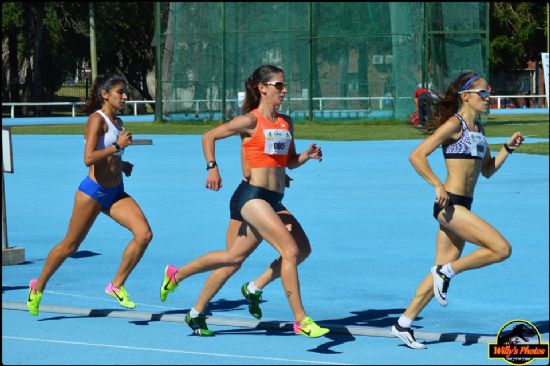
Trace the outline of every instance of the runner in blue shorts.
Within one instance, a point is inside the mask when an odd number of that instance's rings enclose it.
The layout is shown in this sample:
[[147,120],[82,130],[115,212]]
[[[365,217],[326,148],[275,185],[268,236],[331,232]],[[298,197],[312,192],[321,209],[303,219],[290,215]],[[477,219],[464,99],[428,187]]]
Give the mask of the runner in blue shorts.
[[65,238],[50,251],[39,277],[30,281],[27,303],[27,308],[32,315],[38,315],[43,292],[49,279],[68,257],[77,251],[101,211],[132,232],[133,237],[124,250],[119,268],[115,275],[104,291],[117,300],[123,307],[132,308],[136,306],[127,293],[124,286],[126,280],[133,269],[140,260],[152,238],[152,232],[146,218],[135,200],[125,192],[122,173],[130,177],[133,167],[131,163],[122,160],[124,149],[133,142],[131,133],[123,128],[122,121],[116,116],[116,112],[124,107],[127,96],[125,79],[116,75],[99,75],[93,83],[91,99],[85,104],[83,110],[89,117],[84,130],[85,140],[84,163],[89,169],[88,174],[81,183],[75,195],[73,211]]

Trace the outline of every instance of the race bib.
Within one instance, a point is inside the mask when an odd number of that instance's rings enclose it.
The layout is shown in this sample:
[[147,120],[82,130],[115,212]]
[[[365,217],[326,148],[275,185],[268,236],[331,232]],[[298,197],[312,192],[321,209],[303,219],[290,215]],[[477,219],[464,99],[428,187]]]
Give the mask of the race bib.
[[471,156],[482,158],[484,157],[487,149],[487,141],[485,137],[482,133],[469,131],[470,147]]
[[291,134],[288,130],[268,129],[264,129],[265,143],[264,153],[270,155],[287,155],[292,138]]

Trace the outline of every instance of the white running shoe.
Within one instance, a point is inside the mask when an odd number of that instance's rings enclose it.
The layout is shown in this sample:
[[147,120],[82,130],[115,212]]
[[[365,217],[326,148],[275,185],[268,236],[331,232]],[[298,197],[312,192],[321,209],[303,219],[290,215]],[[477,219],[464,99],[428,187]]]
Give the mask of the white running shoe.
[[439,271],[443,267],[440,265],[431,267],[431,272],[433,276],[433,288],[434,294],[439,303],[443,306],[447,306],[448,303],[447,298],[447,293],[450,281],[450,279],[444,274]]
[[409,347],[413,349],[425,349],[428,347],[423,344],[416,341],[413,330],[410,328],[406,328],[402,327],[396,322],[391,328],[391,333],[400,339]]

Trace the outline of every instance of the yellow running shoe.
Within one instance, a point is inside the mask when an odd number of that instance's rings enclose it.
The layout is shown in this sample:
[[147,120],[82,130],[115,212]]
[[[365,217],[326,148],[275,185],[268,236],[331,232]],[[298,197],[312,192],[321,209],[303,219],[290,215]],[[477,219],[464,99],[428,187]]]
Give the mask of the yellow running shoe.
[[39,311],[39,307],[42,297],[43,293],[42,292],[38,292],[35,288],[36,279],[32,279],[30,282],[29,286],[29,290],[27,303],[27,307],[30,314],[35,316],[38,315]]
[[306,316],[301,322],[297,323],[295,322],[293,326],[295,334],[304,335],[311,338],[314,338],[322,336],[328,333],[330,329],[321,327],[314,322],[310,317]]
[[170,265],[167,265],[165,268],[164,276],[162,284],[160,288],[160,298],[163,303],[166,299],[169,293],[174,291],[179,286],[175,278],[175,275],[178,271],[178,267]]
[[135,303],[129,299],[129,296],[126,291],[123,285],[118,288],[114,287],[111,282],[105,289],[105,292],[116,299],[122,306],[128,308],[132,309],[136,307]]

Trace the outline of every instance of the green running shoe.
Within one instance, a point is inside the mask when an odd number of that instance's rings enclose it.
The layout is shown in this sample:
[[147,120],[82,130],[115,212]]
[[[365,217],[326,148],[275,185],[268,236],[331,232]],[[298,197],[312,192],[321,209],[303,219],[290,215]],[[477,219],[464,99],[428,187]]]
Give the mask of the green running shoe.
[[215,335],[215,332],[208,329],[206,322],[206,316],[201,313],[196,318],[192,318],[188,312],[185,318],[185,322],[191,327],[195,335],[200,336],[206,337]]
[[179,286],[175,278],[175,275],[178,271],[178,267],[173,266],[168,264],[165,268],[164,276],[162,284],[160,288],[160,298],[163,303],[166,299],[169,293],[174,291]]
[[38,281],[35,279],[30,280],[29,289],[27,304],[27,307],[30,314],[35,316],[38,315],[39,311],[39,307],[42,297],[43,293],[42,292],[38,292],[35,288],[35,283]]
[[120,304],[124,307],[132,309],[136,307],[135,303],[129,299],[129,296],[126,291],[123,285],[118,288],[114,287],[111,282],[105,289],[105,292],[116,299]]
[[242,295],[244,296],[248,303],[248,308],[250,313],[253,317],[260,320],[262,316],[262,312],[259,305],[263,291],[259,290],[254,293],[250,292],[247,287],[248,287],[248,283],[245,283],[241,288]]
[[314,322],[310,317],[306,316],[302,321],[298,323],[294,322],[293,326],[295,334],[299,334],[304,335],[311,338],[314,338],[322,336],[328,333],[330,329],[321,327]]

